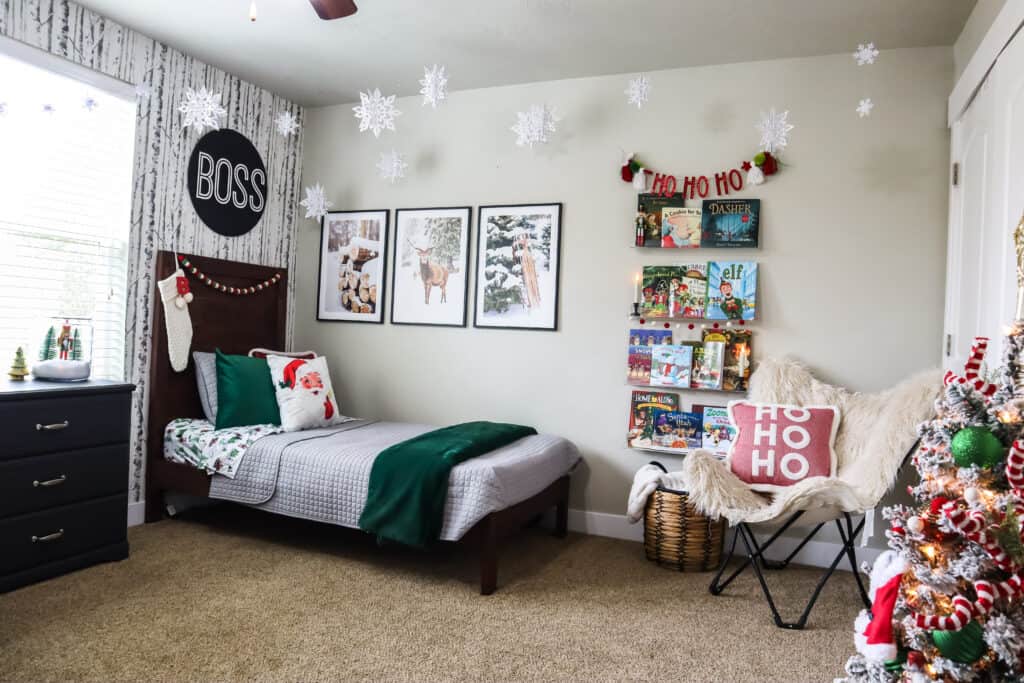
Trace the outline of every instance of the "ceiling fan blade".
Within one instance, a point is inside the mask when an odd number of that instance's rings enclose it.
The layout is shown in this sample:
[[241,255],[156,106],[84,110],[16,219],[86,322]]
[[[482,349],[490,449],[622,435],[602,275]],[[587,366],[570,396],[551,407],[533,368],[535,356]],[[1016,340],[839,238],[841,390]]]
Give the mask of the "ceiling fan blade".
[[326,20],[332,20],[349,16],[356,13],[358,8],[353,0],[310,0],[311,4],[321,19]]

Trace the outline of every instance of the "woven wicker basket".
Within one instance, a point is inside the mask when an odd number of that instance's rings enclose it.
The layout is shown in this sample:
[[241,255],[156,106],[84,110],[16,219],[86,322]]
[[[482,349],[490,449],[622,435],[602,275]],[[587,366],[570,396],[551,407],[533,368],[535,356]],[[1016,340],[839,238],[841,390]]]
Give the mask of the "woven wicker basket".
[[[685,492],[659,487],[648,499],[645,510],[644,543],[647,559],[664,566],[682,571],[709,571],[717,568],[720,562],[725,532],[725,520],[714,521],[696,511]],[[651,463],[663,468],[661,463]]]

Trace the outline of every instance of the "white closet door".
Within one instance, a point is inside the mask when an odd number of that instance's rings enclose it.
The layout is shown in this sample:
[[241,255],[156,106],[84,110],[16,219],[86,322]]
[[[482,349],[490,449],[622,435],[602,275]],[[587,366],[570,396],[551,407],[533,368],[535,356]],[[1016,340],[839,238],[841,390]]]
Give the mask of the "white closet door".
[[948,246],[944,366],[958,372],[962,369],[974,335],[991,338],[988,365],[995,368],[1001,356],[1004,327],[1014,319],[1017,287],[1015,254],[1012,233],[1024,209],[1024,37],[1018,35],[1001,55],[964,116],[952,127],[952,159],[959,167],[959,183],[951,189]]

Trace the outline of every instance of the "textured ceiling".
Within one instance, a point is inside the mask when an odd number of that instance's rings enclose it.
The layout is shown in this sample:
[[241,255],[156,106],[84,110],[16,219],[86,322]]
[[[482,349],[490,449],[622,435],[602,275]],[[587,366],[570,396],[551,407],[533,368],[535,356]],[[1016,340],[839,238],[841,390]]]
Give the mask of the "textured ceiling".
[[556,79],[767,59],[810,56],[850,51],[860,42],[872,41],[882,49],[953,44],[976,1],[972,0],[356,0],[360,11],[351,18],[322,22],[305,0],[256,0],[258,21],[248,21],[249,0],[77,0],[85,6],[247,80],[308,106],[358,101],[358,91],[379,86],[386,94],[416,94],[424,64],[446,64],[452,90]]

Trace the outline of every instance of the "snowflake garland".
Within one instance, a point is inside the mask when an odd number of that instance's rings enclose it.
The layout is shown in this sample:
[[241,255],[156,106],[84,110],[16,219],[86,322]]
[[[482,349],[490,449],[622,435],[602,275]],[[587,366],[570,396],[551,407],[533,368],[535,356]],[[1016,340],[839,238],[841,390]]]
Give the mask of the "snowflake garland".
[[774,154],[785,148],[788,143],[788,134],[795,127],[788,123],[789,110],[779,113],[772,107],[769,112],[761,112],[759,121],[756,127],[761,133],[760,147],[762,151]]
[[299,204],[306,209],[305,218],[311,218],[318,221],[324,217],[329,209],[333,204],[326,200],[324,187],[318,183],[313,186],[305,188],[305,197]]
[[436,109],[439,103],[447,99],[447,84],[448,80],[444,66],[435,65],[429,68],[424,66],[424,78],[419,81],[422,87],[419,92],[423,97],[422,106],[429,104]]
[[299,129],[299,125],[297,117],[289,111],[282,111],[275,117],[274,122],[277,132],[282,136],[289,137],[296,133]]
[[220,119],[226,115],[226,110],[221,104],[221,93],[213,93],[202,86],[198,91],[188,88],[185,95],[185,100],[177,109],[184,115],[183,128],[194,127],[200,134],[208,127],[214,130],[220,129]]
[[856,51],[851,54],[855,60],[858,66],[873,65],[880,53],[872,41],[866,44],[859,44]]
[[642,74],[635,78],[631,79],[625,92],[628,98],[627,105],[636,105],[639,111],[648,100],[650,93],[650,81]]
[[532,148],[534,144],[546,144],[549,140],[549,134],[556,132],[556,124],[560,120],[554,110],[546,104],[533,105],[525,112],[517,112],[517,123],[510,129],[517,134],[516,146],[528,146]]
[[405,172],[409,164],[404,160],[404,156],[393,149],[390,153],[381,153],[377,167],[381,178],[388,181],[393,184],[405,177]]
[[867,117],[871,115],[874,104],[870,98],[866,98],[860,100],[856,110],[860,118]]
[[375,137],[379,137],[382,130],[395,130],[394,119],[402,113],[393,106],[396,98],[395,94],[384,98],[378,88],[368,93],[360,92],[361,105],[353,106],[354,116],[360,120],[359,132],[371,130]]

